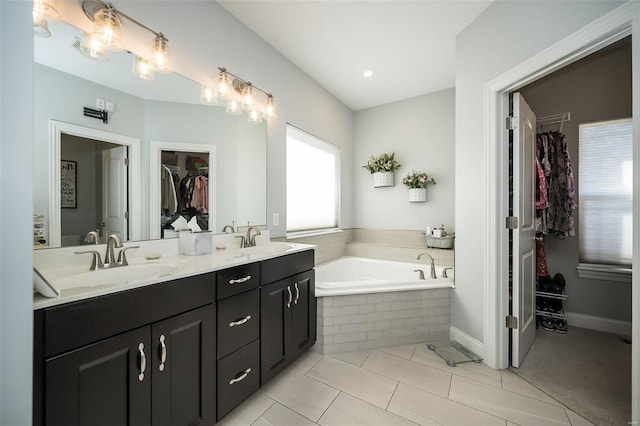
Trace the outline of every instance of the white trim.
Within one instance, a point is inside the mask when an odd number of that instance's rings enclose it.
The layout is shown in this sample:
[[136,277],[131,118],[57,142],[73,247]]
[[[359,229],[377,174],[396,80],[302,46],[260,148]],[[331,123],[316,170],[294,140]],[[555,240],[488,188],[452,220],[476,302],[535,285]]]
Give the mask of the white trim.
[[216,194],[216,162],[216,145],[161,141],[150,141],[150,153],[149,172],[150,190],[149,231],[150,239],[160,239],[160,215],[153,214],[153,212],[161,212],[160,181],[160,173],[161,151],[165,150],[202,153],[208,155],[209,173],[209,221],[208,225],[210,230],[215,232],[216,226],[215,218]]
[[594,330],[626,336],[631,336],[632,332],[632,322],[628,321],[624,321],[607,318],[567,312],[565,313],[569,327],[576,327]]
[[483,358],[485,357],[485,346],[479,341],[468,335],[457,328],[453,326],[450,326],[450,340],[455,341],[461,344],[465,347],[473,352],[477,355]]
[[49,197],[49,214],[48,247],[61,247],[61,226],[60,175],[59,171],[61,156],[61,139],[63,134],[102,141],[127,146],[129,163],[128,176],[128,193],[129,215],[128,221],[129,233],[129,240],[136,241],[141,239],[141,202],[140,198],[141,186],[140,174],[141,156],[141,143],[140,139],[96,129],[89,128],[49,119],[49,156],[50,160],[49,167],[50,184]]
[[[484,206],[487,219],[484,230],[485,248],[483,273],[484,291],[484,344],[486,352],[485,363],[494,368],[508,368],[508,330],[504,327],[503,320],[508,311],[507,294],[508,273],[504,265],[507,259],[506,240],[509,232],[501,225],[507,211],[504,199],[506,192],[503,174],[506,167],[504,152],[506,132],[504,122],[508,93],[555,71],[632,33],[633,78],[634,142],[634,227],[640,228],[640,117],[640,2],[631,0],[622,5],[486,84],[484,88],[484,105],[485,199]],[[637,421],[639,417],[640,382],[638,378],[640,353],[640,291],[638,274],[633,274],[632,283],[633,340],[632,353],[632,420]],[[640,239],[634,232],[633,269],[640,267]]]
[[620,267],[612,265],[603,265],[595,264],[579,263],[576,269],[580,278],[600,280],[605,280],[615,282],[631,283],[632,279],[632,268]]

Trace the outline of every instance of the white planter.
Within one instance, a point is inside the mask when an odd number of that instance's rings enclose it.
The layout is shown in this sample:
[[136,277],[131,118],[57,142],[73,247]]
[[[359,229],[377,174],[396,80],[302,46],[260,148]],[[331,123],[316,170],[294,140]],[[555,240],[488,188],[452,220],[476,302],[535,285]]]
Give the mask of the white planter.
[[426,188],[410,188],[409,191],[409,202],[426,202]]
[[390,187],[394,186],[394,172],[377,172],[372,174],[373,178],[373,183],[374,187]]

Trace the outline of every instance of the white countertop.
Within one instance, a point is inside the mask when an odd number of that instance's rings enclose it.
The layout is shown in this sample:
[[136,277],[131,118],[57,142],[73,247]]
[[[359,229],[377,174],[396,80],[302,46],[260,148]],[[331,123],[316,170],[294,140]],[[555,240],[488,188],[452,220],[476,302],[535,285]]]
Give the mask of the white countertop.
[[[229,248],[218,250],[214,248],[212,253],[203,255],[192,256],[180,255],[174,249],[158,251],[164,252],[158,260],[145,260],[145,253],[158,250],[159,244],[152,245],[142,242],[139,250],[128,250],[129,265],[120,268],[134,267],[140,265],[156,263],[174,265],[176,271],[166,276],[140,279],[130,282],[92,286],[90,285],[59,290],[59,297],[47,298],[34,291],[34,310],[132,289],[219,270],[314,249],[313,245],[290,243],[271,243],[270,246],[280,247],[281,251],[266,253],[252,253],[251,249]],[[94,273],[99,274],[100,270],[88,272],[91,257],[87,255],[80,256],[72,253],[76,248],[70,249],[51,249],[41,253],[34,254],[34,265],[43,276],[55,288],[56,282],[76,274],[86,273],[90,274]],[[62,263],[58,260],[68,258],[70,264]],[[101,254],[103,246],[94,246]],[[138,245],[138,243],[126,243],[125,246]],[[83,264],[78,264],[80,258]],[[84,245],[81,249],[88,249]]]

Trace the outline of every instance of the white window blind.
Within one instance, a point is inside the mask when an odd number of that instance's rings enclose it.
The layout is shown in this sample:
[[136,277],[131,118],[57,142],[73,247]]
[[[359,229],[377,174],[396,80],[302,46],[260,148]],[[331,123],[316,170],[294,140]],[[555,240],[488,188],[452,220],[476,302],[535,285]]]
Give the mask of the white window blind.
[[632,158],[632,126],[631,119],[624,119],[579,125],[579,255],[581,263],[627,266],[631,264],[632,252],[632,179],[633,175]]
[[336,228],[338,224],[339,176],[339,151],[337,147],[301,130],[288,125],[287,130],[286,153],[286,187],[287,205],[286,224],[288,232],[310,231],[323,229]]

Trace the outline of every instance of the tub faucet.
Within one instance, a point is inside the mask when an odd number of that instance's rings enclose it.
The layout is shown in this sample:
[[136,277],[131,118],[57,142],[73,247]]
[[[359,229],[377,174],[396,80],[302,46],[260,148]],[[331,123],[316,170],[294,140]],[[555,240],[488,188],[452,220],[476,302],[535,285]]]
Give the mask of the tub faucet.
[[430,278],[433,279],[437,279],[434,260],[432,256],[429,254],[425,252],[426,253],[421,253],[417,256],[417,260],[420,260],[422,256],[428,256],[430,260]]
[[226,232],[230,231],[230,233],[235,233],[235,230],[233,226],[231,225],[226,225],[222,228],[222,232],[224,233],[228,233]]

